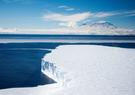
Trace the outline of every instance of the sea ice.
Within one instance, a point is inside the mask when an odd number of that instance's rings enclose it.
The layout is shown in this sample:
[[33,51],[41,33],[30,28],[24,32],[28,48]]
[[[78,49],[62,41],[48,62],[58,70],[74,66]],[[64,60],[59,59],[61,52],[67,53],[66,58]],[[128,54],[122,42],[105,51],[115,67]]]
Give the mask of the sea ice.
[[[50,77],[57,81],[58,82],[56,83],[42,86],[31,88],[14,88],[10,89],[0,90],[0,95],[52,95],[135,95],[135,49],[122,48],[92,45],[64,45],[58,47],[50,53],[49,53],[43,57],[42,62],[42,69],[45,74],[47,70],[48,74],[50,74]],[[59,74],[62,73],[63,78],[59,77],[65,81],[58,81],[60,79],[56,77],[56,74]],[[64,85],[58,85],[62,83]],[[44,63],[49,62],[46,64]]]

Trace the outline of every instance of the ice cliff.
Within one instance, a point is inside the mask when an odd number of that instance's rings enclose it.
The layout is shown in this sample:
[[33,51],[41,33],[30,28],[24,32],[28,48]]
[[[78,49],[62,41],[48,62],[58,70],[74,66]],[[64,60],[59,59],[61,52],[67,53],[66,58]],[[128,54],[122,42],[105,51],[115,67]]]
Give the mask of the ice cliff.
[[41,68],[41,72],[51,78],[58,83],[62,85],[64,85],[64,78],[65,80],[64,76],[64,72],[62,72],[60,68],[57,67],[55,63],[51,63],[47,61],[44,59],[42,59]]

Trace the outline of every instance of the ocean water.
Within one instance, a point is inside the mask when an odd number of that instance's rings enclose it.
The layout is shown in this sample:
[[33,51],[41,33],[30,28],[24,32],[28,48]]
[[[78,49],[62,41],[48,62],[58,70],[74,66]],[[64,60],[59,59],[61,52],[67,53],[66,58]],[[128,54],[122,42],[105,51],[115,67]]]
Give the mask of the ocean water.
[[0,35],[0,89],[10,88],[21,87],[34,87],[40,85],[44,85],[56,82],[41,73],[41,60],[45,54],[49,53],[50,52],[58,46],[61,45],[74,45],[79,44],[86,45],[101,45],[117,47],[124,48],[135,48],[135,36],[105,36],[83,35]]
[[[8,88],[19,87],[32,87],[40,85],[44,85],[56,82],[41,73],[41,58],[46,54],[50,52],[51,51],[45,48],[47,48],[52,49],[57,46],[55,45],[52,46],[50,42],[50,48],[48,43],[43,45],[41,45],[38,43],[18,43],[2,44],[1,42],[0,47],[0,89]],[[42,47],[43,46],[45,47]]]

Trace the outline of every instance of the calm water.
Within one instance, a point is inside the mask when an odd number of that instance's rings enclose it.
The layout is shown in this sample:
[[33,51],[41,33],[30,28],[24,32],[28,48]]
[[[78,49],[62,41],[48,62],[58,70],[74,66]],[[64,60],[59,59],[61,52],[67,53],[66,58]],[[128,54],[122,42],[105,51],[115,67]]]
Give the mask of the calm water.
[[[93,42],[95,43],[71,43],[65,42],[67,43],[55,42],[35,42],[29,43],[31,42],[24,43],[20,42],[22,43],[17,42],[19,43],[0,43],[0,89],[10,88],[19,87],[32,87],[40,85],[45,85],[50,83],[54,83],[54,81],[41,73],[41,57],[42,59],[44,55],[50,52],[51,52],[51,50],[56,48],[57,46],[62,45],[73,44],[71,45],[80,44],[86,45],[87,44],[91,45],[91,44],[111,46],[125,48],[135,48],[135,43],[131,42],[133,43],[127,42],[129,43],[114,43],[110,42],[106,43],[103,42],[99,43]],[[102,40],[110,40],[108,39],[115,40],[135,40],[135,37],[133,36],[123,36],[125,37],[114,36],[108,37],[110,36],[98,36],[100,37],[94,36],[73,36],[69,35],[59,36],[55,36],[49,35],[51,36],[46,35],[42,36],[38,35],[39,36],[29,35],[25,35],[21,36],[15,35],[0,35],[0,40],[7,39],[16,39],[14,40],[23,39],[45,39],[43,40],[53,39],[57,40],[58,39],[62,39],[64,40],[69,39],[74,40],[72,39],[81,40],[93,40],[91,39],[97,40],[95,39]]]
[[[47,50],[38,49],[40,48],[34,48],[33,50],[33,45],[30,46],[32,47],[26,48],[28,44],[5,44],[7,45],[0,44],[0,89],[6,88],[17,87],[31,87],[39,85],[43,85],[51,83],[54,83],[54,81],[50,79],[46,76],[41,73],[41,59],[45,54],[51,52]],[[21,45],[25,47],[25,48],[20,47]]]

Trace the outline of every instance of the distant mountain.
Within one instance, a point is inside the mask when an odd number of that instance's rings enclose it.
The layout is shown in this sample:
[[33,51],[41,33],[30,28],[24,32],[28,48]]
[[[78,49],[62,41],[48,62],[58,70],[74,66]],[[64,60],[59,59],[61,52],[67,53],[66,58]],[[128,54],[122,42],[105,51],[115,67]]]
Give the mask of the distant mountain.
[[111,29],[116,29],[118,27],[113,24],[109,22],[101,21],[99,22],[98,22],[91,24],[85,23],[81,25],[86,26],[87,26],[87,25],[92,28],[98,28]]
[[122,28],[118,27],[113,24],[109,22],[104,21],[100,21],[92,24],[88,23],[85,23],[80,26],[80,30],[83,31],[84,31],[89,34],[102,35],[102,34],[105,35],[135,35],[135,31],[131,29]]
[[89,26],[94,27],[100,27],[107,28],[116,29],[118,27],[113,24],[108,22],[98,22],[96,23],[95,23]]

